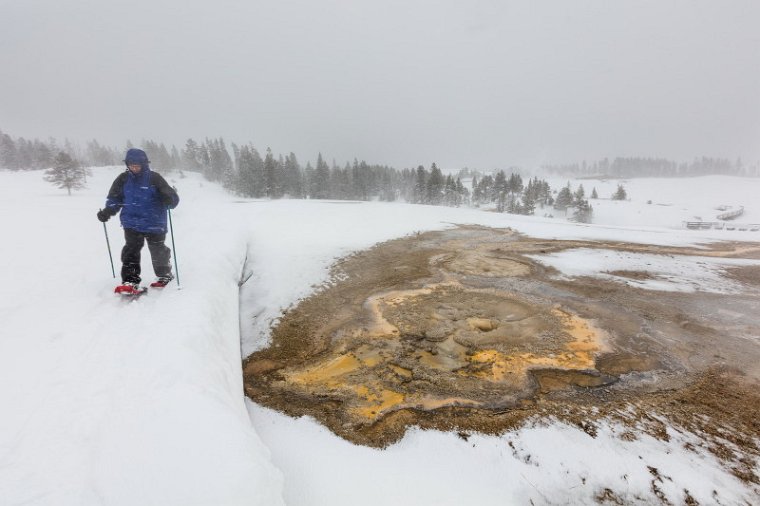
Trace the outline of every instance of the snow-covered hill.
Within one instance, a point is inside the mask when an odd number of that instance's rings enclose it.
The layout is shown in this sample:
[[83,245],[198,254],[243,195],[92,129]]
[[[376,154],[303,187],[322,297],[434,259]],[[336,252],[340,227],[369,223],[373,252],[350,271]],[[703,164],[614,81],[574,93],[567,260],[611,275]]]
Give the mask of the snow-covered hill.
[[[115,299],[103,227],[94,216],[120,167],[96,168],[86,190],[69,197],[43,181],[41,172],[0,172],[0,208],[5,236],[0,254],[3,275],[0,296],[0,504],[107,505],[342,504],[558,504],[590,502],[606,486],[625,493],[627,501],[645,503],[655,499],[648,465],[673,479],[661,485],[662,493],[674,503],[684,502],[684,488],[702,504],[711,503],[715,489],[724,503],[757,502],[757,494],[724,470],[710,454],[683,450],[694,436],[673,432],[669,443],[644,437],[628,443],[615,436],[616,426],[603,427],[593,439],[579,429],[551,422],[498,437],[474,436],[465,441],[454,434],[412,431],[399,443],[383,451],[349,445],[309,419],[294,420],[243,400],[240,356],[266,345],[269,327],[282,311],[326,281],[328,266],[338,257],[393,237],[465,223],[514,228],[536,237],[606,239],[664,244],[698,244],[713,240],[760,240],[757,233],[719,230],[692,231],[680,229],[682,220],[719,204],[745,205],[747,221],[760,222],[759,179],[713,178],[682,180],[638,180],[625,183],[632,201],[595,205],[595,225],[570,224],[560,218],[520,217],[474,210],[397,204],[312,201],[246,201],[231,196],[193,174],[167,174],[183,199],[173,214],[181,289],[175,285],[132,302]],[[115,218],[107,226],[118,276],[121,231]],[[146,280],[151,277],[147,249],[142,263]],[[238,281],[251,275],[241,292]],[[583,181],[588,194],[595,183]],[[611,192],[597,185],[601,197]]]

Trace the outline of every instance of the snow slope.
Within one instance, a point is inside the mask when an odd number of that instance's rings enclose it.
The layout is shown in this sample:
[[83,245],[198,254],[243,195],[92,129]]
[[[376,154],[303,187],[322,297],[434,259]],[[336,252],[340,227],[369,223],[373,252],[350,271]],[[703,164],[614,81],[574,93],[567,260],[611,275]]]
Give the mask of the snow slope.
[[[0,173],[0,212],[7,235],[0,253],[3,272],[0,300],[0,504],[180,504],[451,504],[477,501],[481,504],[560,504],[589,502],[606,486],[631,502],[653,501],[648,464],[673,479],[662,489],[675,504],[685,501],[684,488],[703,505],[712,501],[715,490],[723,503],[758,502],[757,490],[747,489],[706,453],[685,451],[682,444],[694,436],[674,433],[669,444],[645,438],[630,443],[615,437],[616,427],[604,427],[594,440],[578,429],[550,421],[499,437],[472,436],[467,442],[452,434],[416,430],[384,452],[350,445],[309,419],[291,419],[242,399],[241,347],[246,354],[267,344],[270,324],[288,307],[326,281],[328,266],[338,257],[393,237],[465,223],[514,228],[537,237],[603,239],[685,245],[723,239],[758,240],[751,232],[681,230],[675,206],[662,206],[659,216],[621,224],[598,209],[595,217],[605,226],[569,224],[560,219],[509,216],[476,210],[376,203],[301,201],[251,201],[234,198],[193,174],[167,176],[178,188],[183,201],[173,213],[182,290],[175,285],[132,302],[115,299],[102,225],[94,217],[111,182],[122,168],[97,168],[86,190],[70,196],[42,181],[41,172]],[[740,186],[758,189],[757,180],[733,181],[729,178],[710,181],[710,193],[722,188],[727,199]],[[123,242],[116,219],[107,224],[118,273],[118,253]],[[614,204],[632,212],[650,204],[634,200]],[[146,252],[144,278],[152,279]],[[239,294],[240,278],[249,278]],[[674,182],[670,195],[681,195]]]
[[[0,504],[82,504],[167,505],[254,504],[281,504],[282,474],[269,462],[268,451],[251,426],[240,394],[242,386],[238,332],[237,278],[246,250],[229,215],[214,217],[214,207],[228,198],[210,186],[201,193],[198,181],[176,181],[183,194],[182,207],[177,210],[177,232],[182,241],[178,253],[188,286],[148,295],[132,303],[115,299],[103,228],[95,217],[111,181],[121,168],[97,169],[87,191],[68,197],[41,180],[41,173],[0,173],[0,208],[6,237],[2,250],[3,282],[0,286],[0,407]],[[118,270],[118,253],[124,241],[115,219],[107,224]]]

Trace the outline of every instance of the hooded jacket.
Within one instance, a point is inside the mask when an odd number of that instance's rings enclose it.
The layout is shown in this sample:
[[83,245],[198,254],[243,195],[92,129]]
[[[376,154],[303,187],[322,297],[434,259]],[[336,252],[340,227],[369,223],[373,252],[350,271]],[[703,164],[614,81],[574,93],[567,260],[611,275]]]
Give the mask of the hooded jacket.
[[160,234],[167,232],[167,208],[172,209],[178,205],[179,197],[176,191],[171,187],[161,175],[150,170],[146,154],[140,150],[130,150],[125,161],[129,163],[135,163],[130,158],[130,154],[135,151],[143,155],[139,162],[142,168],[138,174],[134,174],[128,169],[115,179],[108,193],[105,209],[113,216],[121,210],[120,219],[123,228],[132,229],[143,233]]

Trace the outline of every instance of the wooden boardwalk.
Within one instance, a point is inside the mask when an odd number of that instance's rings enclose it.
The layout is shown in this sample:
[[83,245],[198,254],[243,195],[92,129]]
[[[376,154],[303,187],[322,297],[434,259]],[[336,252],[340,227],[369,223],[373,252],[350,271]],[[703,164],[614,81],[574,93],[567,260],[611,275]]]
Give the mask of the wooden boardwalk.
[[713,222],[701,221],[688,221],[684,223],[686,228],[698,230],[717,229],[723,230],[754,231],[760,231],[760,224],[729,223],[717,221]]

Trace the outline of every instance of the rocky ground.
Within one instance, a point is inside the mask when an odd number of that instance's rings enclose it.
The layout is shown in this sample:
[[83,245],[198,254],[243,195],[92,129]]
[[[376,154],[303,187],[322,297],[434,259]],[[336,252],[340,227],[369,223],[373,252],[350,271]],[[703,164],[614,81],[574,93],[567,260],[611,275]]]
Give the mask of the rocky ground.
[[760,266],[726,268],[724,275],[745,288],[737,294],[661,292],[637,288],[624,281],[653,278],[654,274],[639,268],[614,271],[617,281],[592,278],[563,279],[528,256],[576,248],[589,248],[664,254],[760,259],[759,243],[723,243],[704,249],[598,242],[537,240],[513,232],[473,226],[394,240],[341,260],[334,268],[332,283],[284,314],[273,331],[272,346],[248,357],[244,364],[246,392],[254,401],[295,416],[311,415],[339,435],[355,443],[381,447],[400,439],[409,425],[457,431],[465,439],[470,432],[501,433],[530,421],[553,418],[576,424],[593,436],[597,424],[614,419],[631,427],[625,437],[635,438],[643,432],[667,439],[666,426],[693,432],[736,475],[751,484],[760,485],[757,463],[760,452],[760,388]]

